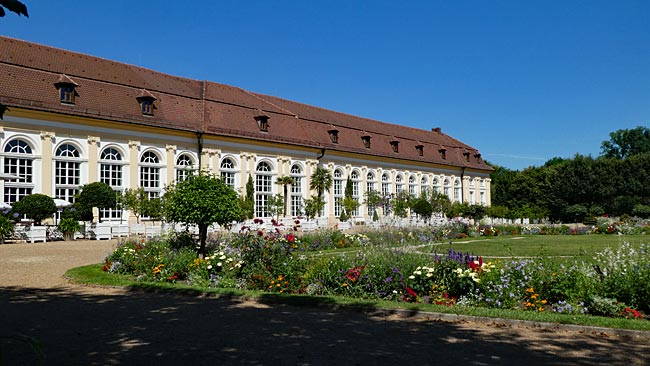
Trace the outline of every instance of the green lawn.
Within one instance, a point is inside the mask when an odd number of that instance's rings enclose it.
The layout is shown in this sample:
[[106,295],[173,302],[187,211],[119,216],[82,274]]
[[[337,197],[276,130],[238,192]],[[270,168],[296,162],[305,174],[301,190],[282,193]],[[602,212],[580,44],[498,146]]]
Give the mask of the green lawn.
[[641,244],[650,244],[650,237],[643,235],[622,236],[593,234],[595,235],[530,235],[471,238],[453,241],[452,244],[446,243],[438,243],[424,246],[419,250],[426,253],[435,251],[440,254],[446,254],[449,249],[482,256],[486,258],[495,257],[513,257],[566,256],[586,260],[590,259],[597,253],[608,247],[616,248],[624,240],[637,249]]

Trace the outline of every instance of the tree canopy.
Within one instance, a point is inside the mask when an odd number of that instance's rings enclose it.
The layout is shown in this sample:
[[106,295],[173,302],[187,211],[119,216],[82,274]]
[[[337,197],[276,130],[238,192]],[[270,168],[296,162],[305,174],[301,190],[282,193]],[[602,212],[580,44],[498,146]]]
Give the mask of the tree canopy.
[[646,153],[650,153],[650,128],[640,126],[633,129],[620,129],[609,134],[610,139],[602,142],[601,149],[601,155],[604,157],[619,159],[624,159],[636,155]]
[[224,226],[228,225],[233,221],[238,220],[242,216],[240,201],[237,193],[229,186],[223,183],[221,179],[213,175],[203,173],[198,175],[190,175],[187,179],[169,187],[164,196],[165,215],[168,221],[184,223],[188,225],[197,225],[199,229],[199,236],[200,242],[199,255],[205,255],[205,247],[207,235],[207,228],[214,223]]
[[26,5],[18,0],[0,0],[0,17],[4,17],[6,13],[5,10],[6,9],[19,15],[24,15],[25,17],[29,17]]

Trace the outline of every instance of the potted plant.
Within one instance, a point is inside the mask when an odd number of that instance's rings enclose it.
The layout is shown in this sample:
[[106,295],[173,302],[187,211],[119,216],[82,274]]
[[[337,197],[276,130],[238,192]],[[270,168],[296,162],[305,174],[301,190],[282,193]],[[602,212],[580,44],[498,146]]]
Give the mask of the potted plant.
[[75,218],[69,217],[68,218],[64,218],[59,222],[58,229],[62,232],[63,236],[66,241],[74,240],[74,233],[81,230],[81,226]]

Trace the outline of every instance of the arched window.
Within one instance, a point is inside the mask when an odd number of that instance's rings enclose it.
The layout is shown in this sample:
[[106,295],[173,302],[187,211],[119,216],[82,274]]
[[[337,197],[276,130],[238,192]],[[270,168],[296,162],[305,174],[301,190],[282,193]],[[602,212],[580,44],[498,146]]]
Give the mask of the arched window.
[[175,168],[176,172],[176,182],[180,182],[186,179],[189,175],[193,174],[192,166],[193,168],[194,162],[192,158],[189,154],[183,153],[178,156],[176,160]]
[[299,216],[302,214],[303,202],[303,185],[305,180],[303,170],[301,166],[297,164],[291,165],[290,176],[293,178],[294,182],[291,186],[291,216]]
[[[376,175],[371,171],[367,173],[366,186],[366,195],[370,194],[370,192],[376,192]],[[371,217],[372,217],[374,213],[376,208],[374,205],[368,204],[367,205],[367,214]]]
[[[357,202],[361,202],[360,189],[359,189],[361,182],[361,176],[358,170],[353,170],[350,176],[352,184],[352,196]],[[349,213],[352,216],[359,216],[359,213],[358,206],[353,212]]]
[[149,199],[160,197],[161,189],[161,171],[160,160],[157,154],[152,151],[145,151],[142,155],[140,161],[140,187],[143,187]]
[[440,193],[440,182],[438,178],[439,177],[434,177],[432,181],[433,188],[433,192],[437,194]]
[[458,202],[462,202],[461,184],[461,180],[457,178],[454,182],[454,201]]
[[399,193],[403,191],[404,191],[405,187],[404,183],[404,179],[402,175],[403,174],[398,174],[395,178],[395,193]]
[[334,201],[335,205],[334,206],[334,214],[337,218],[340,216],[342,209],[342,203],[344,195],[343,188],[343,183],[344,179],[342,169],[335,169],[333,176],[333,181]]
[[259,162],[256,168],[255,185],[255,215],[258,217],[270,217],[271,215],[268,206],[268,199],[272,196],[273,178],[272,167],[266,162]]
[[79,193],[80,183],[80,174],[81,176],[80,167],[81,164],[79,150],[73,145],[68,143],[64,143],[59,146],[56,151],[55,156],[55,198],[62,199],[72,203],[75,201],[75,196]]
[[[124,188],[123,183],[123,168],[125,165],[122,160],[122,154],[116,149],[112,147],[107,147],[100,152],[100,182],[107,183],[115,192],[122,192]],[[100,209],[100,217],[103,219],[110,219],[108,220],[119,219],[122,217],[122,210],[112,209]]]
[[424,175],[421,177],[420,184],[420,192],[422,193],[426,193],[430,192],[429,181],[428,176]]
[[220,168],[220,175],[223,182],[227,185],[236,190],[236,179],[235,181],[237,171],[236,166],[234,162],[231,158],[225,158],[221,161]]
[[415,175],[413,174],[409,176],[409,194],[412,196],[417,196],[417,179]]
[[445,178],[443,182],[443,194],[444,194],[448,196],[450,200],[454,197],[451,196],[451,190],[450,192],[451,186],[450,180],[449,178]]
[[33,193],[34,184],[33,183],[33,163],[34,157],[30,145],[25,141],[21,139],[13,139],[7,143],[4,149],[4,173],[19,177],[18,179],[6,180],[4,190],[4,202],[9,203],[13,203],[18,201],[22,198]]
[[381,192],[383,196],[389,196],[391,192],[390,188],[391,184],[390,174],[388,173],[384,173],[381,178],[382,182],[381,187]]

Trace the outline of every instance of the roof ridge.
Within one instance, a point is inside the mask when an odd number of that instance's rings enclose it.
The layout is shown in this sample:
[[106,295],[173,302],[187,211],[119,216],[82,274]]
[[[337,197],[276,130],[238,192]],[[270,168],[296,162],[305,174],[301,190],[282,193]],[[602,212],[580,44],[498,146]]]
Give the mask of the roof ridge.
[[297,118],[300,118],[297,114],[293,112],[275,104],[261,97],[263,95],[257,93],[246,90],[247,89],[240,88],[241,90],[257,99],[262,101],[265,103],[269,104],[278,109],[286,112],[286,113],[291,115]]

